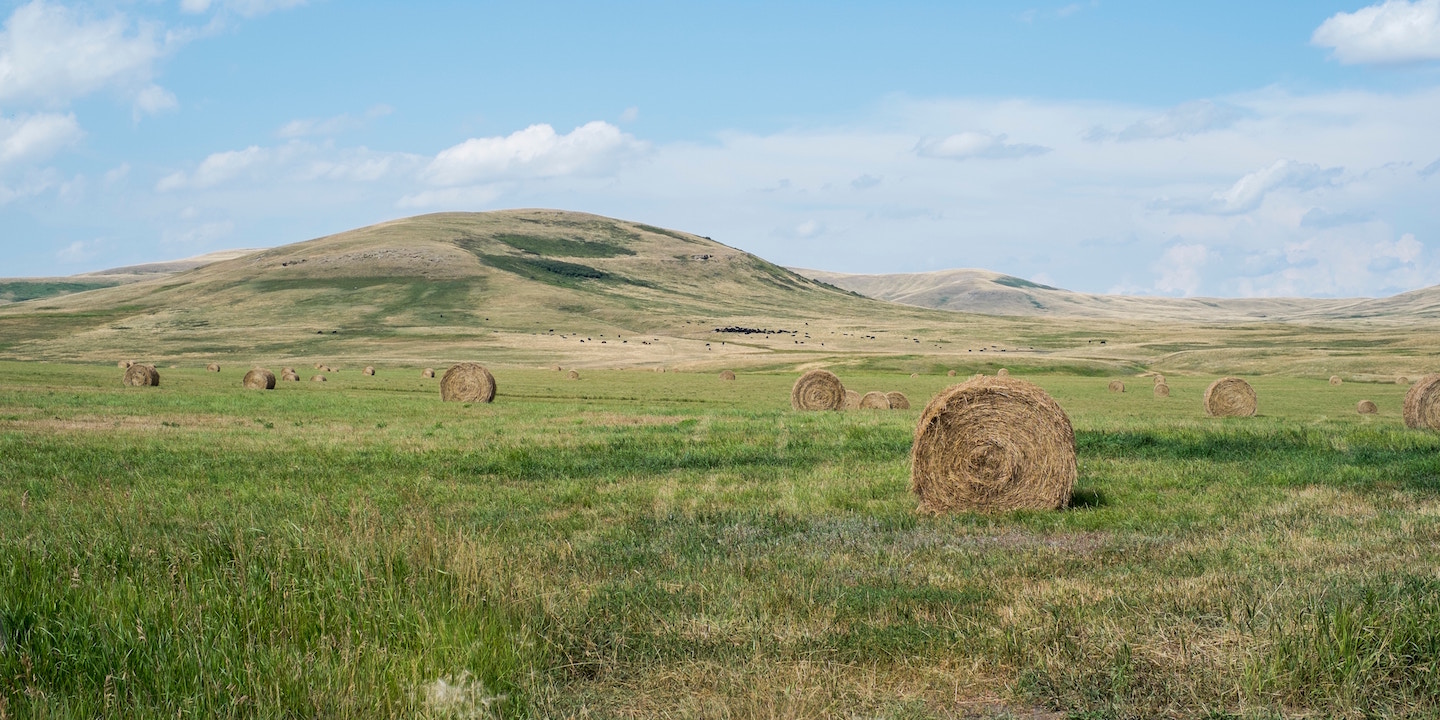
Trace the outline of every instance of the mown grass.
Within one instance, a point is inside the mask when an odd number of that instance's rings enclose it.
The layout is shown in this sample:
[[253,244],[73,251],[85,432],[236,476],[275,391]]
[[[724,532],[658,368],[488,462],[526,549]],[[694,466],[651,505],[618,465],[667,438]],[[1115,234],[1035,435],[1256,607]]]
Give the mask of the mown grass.
[[[1037,375],[1076,424],[1081,476],[1071,508],[1063,512],[933,518],[916,514],[906,488],[910,437],[924,399],[953,379],[841,372],[852,388],[906,391],[916,409],[892,413],[800,414],[788,410],[789,374],[746,374],[729,384],[708,375],[587,370],[580,382],[552,372],[497,369],[501,397],[494,405],[445,405],[416,368],[382,368],[375,378],[341,370],[326,385],[286,384],[267,394],[240,390],[240,369],[163,368],[160,389],[120,388],[117,369],[0,362],[0,717],[382,717],[513,716],[946,717],[1050,711],[1076,717],[1237,716],[1436,716],[1440,709],[1440,437],[1402,428],[1399,386],[1257,378],[1262,417],[1222,421],[1200,417],[1199,396],[1208,378],[1170,377],[1174,397],[1157,401],[1140,377],[1123,396],[1105,392],[1107,378]],[[1353,414],[1362,396],[1381,404],[1378,418]]]

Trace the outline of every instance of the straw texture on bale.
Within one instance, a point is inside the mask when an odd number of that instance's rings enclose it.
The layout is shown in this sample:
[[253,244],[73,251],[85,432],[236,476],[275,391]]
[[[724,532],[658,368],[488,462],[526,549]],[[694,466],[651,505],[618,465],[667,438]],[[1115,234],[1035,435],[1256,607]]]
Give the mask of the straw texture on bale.
[[1403,406],[1403,418],[1407,428],[1440,430],[1440,374],[1431,374],[1421,378],[1407,391]]
[[886,394],[891,409],[910,409],[911,406],[907,396],[898,391],[891,391]]
[[921,511],[934,513],[969,510],[996,512],[1020,509],[1058,509],[1068,504],[1077,475],[1076,453],[1073,429],[1065,411],[1037,385],[1013,378],[984,378],[952,386],[935,397],[924,410],[916,430],[912,451],[911,490],[919,496]]
[[127,367],[123,377],[123,385],[135,387],[158,386],[160,382],[160,375],[154,366],[140,363],[132,363]]
[[580,376],[577,370],[570,370],[567,374],[567,378],[571,380],[579,380]]
[[435,372],[433,368],[426,368],[422,370],[422,378],[435,378]]
[[985,377],[983,373],[975,373],[968,379],[972,381],[983,378]]
[[729,370],[723,370],[719,375],[719,379],[725,381],[732,381],[736,380],[736,376],[734,372]]
[[946,373],[948,377],[955,377],[957,373],[956,372],[955,370],[950,370]]
[[1329,384],[1333,386],[1337,386],[1342,384],[1342,379],[1338,376],[1332,375],[1329,379]]
[[839,378],[829,371],[816,369],[805,372],[792,386],[791,399],[792,407],[796,410],[812,411],[839,410],[844,406],[845,389]]
[[1157,383],[1153,389],[1154,396],[1160,398],[1169,397],[1171,393],[1170,388],[1166,383]]
[[362,370],[362,374],[367,376],[371,376],[375,375],[375,368],[372,366],[367,366]]
[[220,365],[217,363],[210,363],[207,367],[207,371],[212,372],[220,372]]
[[1378,406],[1373,401],[1367,400],[1362,400],[1357,403],[1357,413],[1362,414],[1374,414],[1378,413]]
[[1125,391],[1125,386],[1123,382],[1118,380],[1114,380],[1109,383],[1108,388],[1109,392],[1124,393]]
[[1213,417],[1250,417],[1255,415],[1257,410],[1257,396],[1253,388],[1245,381],[1236,377],[1224,377],[1213,382],[1206,390],[1203,397],[1203,403],[1206,414]]
[[467,362],[457,364],[448,369],[441,379],[440,386],[442,401],[469,402],[492,402],[496,393],[496,383],[492,374],[483,366],[477,363]]
[[316,375],[311,378],[311,382],[327,382],[327,379],[325,375]]
[[242,381],[244,387],[248,389],[267,390],[274,389],[276,382],[276,378],[274,374],[267,369],[261,368],[254,368],[247,372]]
[[890,400],[886,393],[875,391],[870,391],[863,395],[860,402],[860,408],[865,409],[890,409]]
[[846,410],[854,410],[860,408],[860,403],[862,398],[861,394],[856,391],[846,389],[843,407]]
[[996,377],[1006,377],[1010,375],[1008,369],[1004,368],[999,368],[996,373]]

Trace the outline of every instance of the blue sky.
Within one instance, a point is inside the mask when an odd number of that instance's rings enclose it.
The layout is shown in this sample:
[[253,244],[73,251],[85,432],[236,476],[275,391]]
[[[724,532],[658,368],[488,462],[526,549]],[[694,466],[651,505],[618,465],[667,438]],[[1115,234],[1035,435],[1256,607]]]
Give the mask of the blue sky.
[[783,264],[855,272],[896,272],[981,266],[1077,290],[1177,295],[1385,295],[1440,281],[1440,0],[1271,2],[879,3],[372,3],[335,0],[135,0],[128,2],[0,2],[0,276],[59,275],[230,248],[273,246],[421,212],[537,207],[583,210],[701,233]]

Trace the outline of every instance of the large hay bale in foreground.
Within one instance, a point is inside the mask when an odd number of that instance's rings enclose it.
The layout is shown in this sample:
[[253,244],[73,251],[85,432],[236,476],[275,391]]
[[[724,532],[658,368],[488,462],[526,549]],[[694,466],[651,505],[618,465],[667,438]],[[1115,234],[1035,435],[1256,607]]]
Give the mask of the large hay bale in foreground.
[[898,391],[894,391],[886,393],[890,409],[910,409],[911,406],[907,396]]
[[792,385],[791,400],[793,409],[806,411],[840,410],[844,405],[845,389],[839,378],[829,371],[816,369],[806,372]]
[[1154,386],[1153,391],[1154,396],[1158,398],[1165,398],[1170,396],[1171,392],[1170,387],[1164,383],[1159,383]]
[[274,389],[276,381],[275,375],[267,369],[261,368],[253,368],[247,372],[242,381],[243,386],[248,389],[265,390],[270,390]]
[[492,374],[483,366],[477,363],[467,362],[457,364],[448,369],[441,379],[440,386],[442,401],[451,402],[492,402],[496,393],[496,383]]
[[580,379],[580,374],[575,370],[570,370],[567,374],[567,379],[574,380]]
[[1003,368],[998,369],[996,373],[996,377],[1009,377],[1010,373],[1007,368]]
[[723,381],[732,381],[736,380],[736,375],[733,371],[727,370],[723,370],[719,375],[719,379]]
[[1440,430],[1440,374],[1430,374],[1419,379],[1406,394],[1403,406],[1403,418],[1407,428]]
[[135,387],[153,387],[160,385],[160,375],[154,366],[141,363],[131,363],[126,369],[122,381],[124,385]]
[[315,375],[309,380],[312,382],[327,382],[327,377],[324,375]]
[[859,409],[862,395],[856,391],[847,389],[845,392],[845,397],[843,407],[846,410],[852,410]]
[[1367,414],[1374,414],[1378,413],[1378,406],[1373,401],[1366,399],[1368,400],[1362,400],[1357,403],[1357,413],[1364,415]]
[[1213,382],[1206,390],[1203,397],[1203,403],[1206,414],[1213,417],[1250,417],[1256,414],[1258,404],[1255,390],[1245,381],[1236,377],[1224,377]]
[[1329,384],[1333,386],[1337,386],[1342,384],[1342,380],[1339,376],[1333,375],[1329,379]]
[[861,399],[859,407],[862,409],[891,409],[889,398],[886,393],[875,391],[871,391],[864,394]]
[[220,372],[221,368],[218,363],[211,363],[206,367],[207,371],[212,372]]
[[435,372],[433,368],[428,368],[428,367],[422,370],[422,378],[435,378]]
[[375,368],[372,366],[367,366],[362,370],[362,374],[368,376],[375,376]]
[[1119,380],[1114,380],[1109,383],[1108,388],[1109,392],[1121,393],[1125,393],[1125,386],[1123,382]]
[[912,450],[911,490],[920,497],[920,510],[933,513],[969,510],[992,512],[1020,509],[1058,509],[1068,504],[1077,474],[1076,453],[1073,429],[1066,413],[1047,393],[1033,383],[1011,378],[984,378],[952,386],[935,397],[926,407],[918,423]]

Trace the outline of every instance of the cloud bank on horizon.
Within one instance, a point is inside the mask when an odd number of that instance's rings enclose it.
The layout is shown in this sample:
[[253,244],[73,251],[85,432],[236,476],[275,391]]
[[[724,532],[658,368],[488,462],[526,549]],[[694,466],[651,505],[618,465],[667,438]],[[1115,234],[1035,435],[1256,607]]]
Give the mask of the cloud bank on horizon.
[[[572,36],[549,39],[555,66],[527,57],[475,66],[486,93],[467,89],[467,76],[437,56],[394,77],[323,33],[307,51],[292,36],[350,19],[362,34],[373,7],[288,0],[183,0],[161,11],[131,4],[72,5],[34,0],[11,7],[0,31],[0,243],[8,257],[0,275],[55,275],[236,247],[278,245],[416,212],[538,206],[582,210],[702,233],[783,264],[852,272],[898,272],[979,266],[1082,291],[1237,296],[1390,294],[1440,282],[1440,133],[1440,0],[1397,0],[1318,11],[1299,3],[1271,19],[1289,35],[1256,38],[1288,49],[1284,58],[1213,47],[1202,31],[1193,48],[1171,41],[1174,60],[1153,88],[1123,82],[1079,96],[1045,84],[1040,68],[996,61],[1025,92],[983,92],[941,68],[924,78],[916,63],[888,65],[873,52],[869,65],[831,70],[782,53],[790,39],[767,46],[771,63],[748,75],[721,52],[616,58],[581,42],[601,19],[581,18]],[[1155,48],[1126,47],[1139,6],[1091,1],[988,16],[978,32],[1010,33],[1061,54],[1066,65],[1156,63]],[[420,13],[390,36],[423,35],[450,25]],[[1235,66],[1184,77],[1188,54],[1211,61],[1224,54]],[[679,11],[664,29],[704,33]],[[1228,90],[1204,87],[1201,75],[1230,77]],[[395,49],[425,58],[430,41]],[[868,33],[858,20],[834,33]],[[527,19],[491,19],[493,31]],[[739,74],[733,87],[714,78]]]

